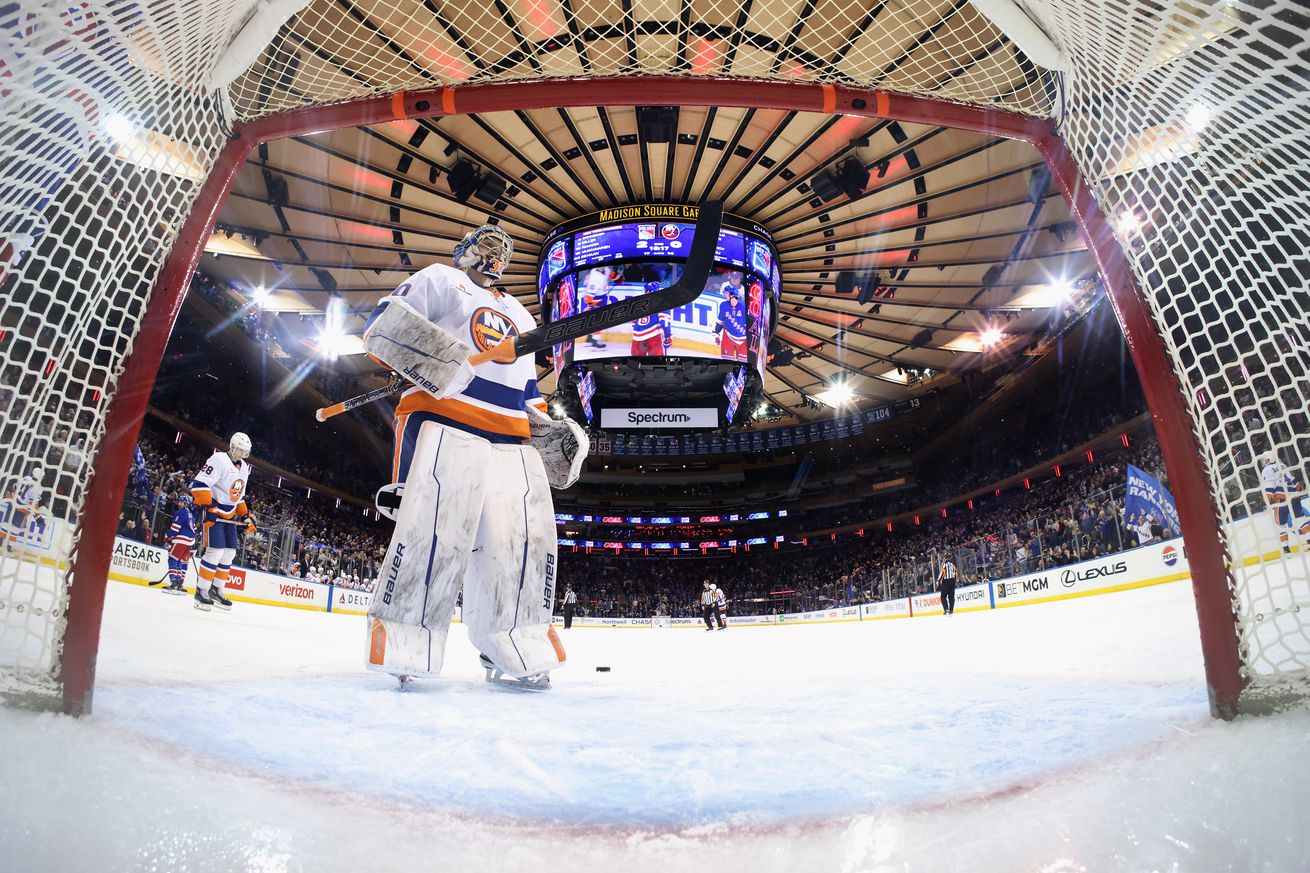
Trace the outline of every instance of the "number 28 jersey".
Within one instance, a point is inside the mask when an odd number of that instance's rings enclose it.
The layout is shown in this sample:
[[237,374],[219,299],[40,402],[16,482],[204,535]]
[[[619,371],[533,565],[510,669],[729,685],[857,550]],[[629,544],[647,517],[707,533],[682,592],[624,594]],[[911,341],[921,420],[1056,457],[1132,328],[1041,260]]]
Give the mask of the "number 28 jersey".
[[[204,467],[196,476],[191,485],[193,497],[208,493],[212,500],[212,506],[224,513],[233,513],[239,503],[243,501],[251,470],[250,465],[244,460],[235,463],[225,451],[215,451]],[[203,501],[198,501],[198,505],[203,505]]]

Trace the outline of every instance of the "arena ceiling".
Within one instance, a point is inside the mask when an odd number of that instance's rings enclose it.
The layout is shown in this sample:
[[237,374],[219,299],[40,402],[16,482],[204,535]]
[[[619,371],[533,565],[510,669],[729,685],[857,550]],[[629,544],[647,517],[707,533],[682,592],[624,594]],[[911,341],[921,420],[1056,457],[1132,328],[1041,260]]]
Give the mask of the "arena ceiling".
[[[561,221],[599,209],[631,203],[724,200],[728,211],[751,218],[774,235],[783,279],[777,338],[788,351],[771,363],[764,390],[776,405],[801,419],[826,414],[808,401],[841,380],[869,403],[906,396],[917,372],[954,373],[1028,352],[1069,310],[1068,290],[1088,287],[1095,266],[1035,150],[1024,143],[941,127],[821,113],[723,107],[678,108],[672,142],[656,142],[633,106],[541,109],[399,121],[271,142],[244,165],[202,269],[241,288],[273,288],[264,308],[293,313],[343,309],[345,331],[357,334],[374,303],[414,270],[449,257],[455,241],[478,224],[496,222],[514,237],[517,250],[504,287],[537,313],[536,260],[544,234]],[[245,115],[300,105],[326,81],[342,96],[489,79],[644,72],[778,76],[879,83],[1042,114],[1050,110],[1050,75],[1035,67],[967,3],[659,3],[497,2],[478,13],[432,2],[371,7],[319,0],[292,22],[232,91]],[[814,175],[853,160],[870,173],[864,188],[825,200],[810,186]],[[504,188],[489,200],[454,194],[449,173],[468,164]],[[864,303],[838,287],[841,273],[878,274],[878,291]],[[633,77],[634,102],[658,107],[660,95]],[[366,379],[373,367],[361,356],[335,364]],[[542,392],[553,391],[553,374],[542,368]],[[987,330],[1001,330],[1000,343],[984,345]]]

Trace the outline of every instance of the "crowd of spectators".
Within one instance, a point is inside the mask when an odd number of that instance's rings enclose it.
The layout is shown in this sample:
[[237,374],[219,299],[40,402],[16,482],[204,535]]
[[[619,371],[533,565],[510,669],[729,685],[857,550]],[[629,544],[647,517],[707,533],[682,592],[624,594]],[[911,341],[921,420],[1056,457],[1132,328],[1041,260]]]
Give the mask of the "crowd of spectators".
[[[561,557],[561,576],[579,589],[581,613],[644,617],[651,614],[696,615],[701,581],[712,580],[731,593],[735,610],[768,613],[863,602],[931,590],[941,560],[951,556],[968,581],[1003,578],[1110,554],[1164,535],[1162,530],[1122,516],[1126,462],[1163,476],[1163,465],[1149,427],[1136,431],[1130,445],[1099,453],[1094,462],[1067,465],[1063,473],[976,499],[973,508],[924,517],[920,524],[801,542],[795,527],[780,548],[756,547],[750,552],[673,560],[565,552]],[[243,564],[370,591],[383,558],[390,527],[356,504],[336,505],[334,499],[277,487],[275,477],[254,476],[249,500],[261,519],[261,531],[244,539]],[[187,498],[192,477],[210,451],[187,438],[175,444],[156,428],[146,428],[140,443],[146,475],[132,474],[133,487],[120,532],[124,535],[160,542],[171,509]],[[920,472],[926,484],[880,503],[879,508],[919,506],[1010,475],[1032,459],[1024,443],[1007,456],[998,448],[994,462],[980,473],[956,455]],[[294,436],[289,443],[269,443],[269,451],[299,473]],[[1083,434],[1062,434],[1059,440],[1041,443],[1054,454],[1070,449]],[[1087,422],[1087,430],[1106,429],[1116,423],[1096,417]],[[274,538],[290,530],[289,547],[275,548]],[[806,529],[816,529],[812,513],[802,517]]]
[[697,616],[701,582],[709,579],[727,592],[737,613],[765,614],[857,604],[933,591],[941,561],[949,557],[961,571],[964,584],[1011,577],[1108,555],[1166,537],[1158,519],[1142,520],[1124,518],[1124,485],[1128,463],[1164,478],[1158,446],[1148,428],[1141,430],[1130,444],[1026,487],[1012,488],[974,502],[974,507],[923,518],[922,523],[805,544],[790,542],[778,550],[765,546],[731,555],[677,560],[631,557],[594,550],[592,554],[568,552],[562,555],[560,576],[578,591],[580,614],[643,618],[653,614]]
[[[1066,452],[1092,436],[1131,420],[1144,406],[1134,384],[1121,391],[1093,383],[1072,426],[1053,401],[1027,403],[1011,422],[994,422],[986,440],[963,439],[915,470],[912,487],[829,508],[805,508],[806,498],[827,491],[832,477],[888,461],[888,447],[859,440],[802,448],[798,463],[773,464],[779,459],[765,455],[741,459],[748,489],[790,494],[797,509],[777,531],[787,537],[780,547],[673,560],[564,551],[560,575],[578,588],[582,613],[630,616],[697,614],[700,583],[708,578],[729,592],[737,612],[776,612],[862,602],[929,590],[941,559],[952,557],[968,582],[1010,576],[1119,551],[1164,533],[1123,515],[1122,498],[1125,462],[1158,472],[1163,469],[1148,428],[1141,430],[1131,446],[1066,468],[1065,474],[978,498],[970,509],[926,516],[920,523],[801,541],[803,532],[858,524],[968,494]],[[244,537],[241,563],[370,591],[384,554],[390,526],[359,505],[277,486],[275,477],[255,475],[250,486],[250,502],[260,518],[260,532]],[[155,405],[194,426],[221,436],[242,429],[254,439],[257,457],[308,479],[348,490],[378,479],[377,460],[301,426],[295,409],[239,401],[240,379],[208,380],[200,392],[184,380],[157,386]],[[160,520],[189,495],[190,480],[210,450],[187,439],[176,445],[165,433],[146,429],[141,440],[145,475],[139,476],[120,528],[124,535],[160,541]],[[723,483],[659,485],[657,478],[646,483],[600,484],[601,491],[622,502],[624,495],[722,501]],[[196,288],[247,332],[262,329],[225,287],[201,279]],[[706,528],[682,539],[724,538]],[[930,434],[919,434],[909,442],[924,443]],[[612,532],[603,539],[628,539]]]

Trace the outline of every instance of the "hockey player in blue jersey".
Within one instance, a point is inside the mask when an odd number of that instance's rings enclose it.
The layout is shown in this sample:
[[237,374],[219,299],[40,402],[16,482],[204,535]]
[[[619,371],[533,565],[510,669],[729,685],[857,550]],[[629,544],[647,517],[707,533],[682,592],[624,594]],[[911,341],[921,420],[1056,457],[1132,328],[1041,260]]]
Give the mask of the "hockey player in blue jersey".
[[721,290],[725,298],[720,304],[716,323],[713,330],[715,339],[720,345],[721,358],[742,361],[746,360],[746,313],[741,285],[742,275],[738,272],[733,272],[728,282],[724,283]]
[[[660,356],[665,354],[671,342],[671,326],[669,314],[665,311],[657,314],[646,314],[632,322],[631,355],[635,357],[642,356]],[[645,293],[651,293],[660,290],[662,286],[657,282],[647,282],[645,286]]]
[[[170,583],[162,589],[165,593],[176,594],[185,594],[184,583],[188,564],[195,545],[196,533],[195,521],[189,506],[184,501],[174,513],[168,535],[167,577]],[[162,579],[149,584],[158,584]]]

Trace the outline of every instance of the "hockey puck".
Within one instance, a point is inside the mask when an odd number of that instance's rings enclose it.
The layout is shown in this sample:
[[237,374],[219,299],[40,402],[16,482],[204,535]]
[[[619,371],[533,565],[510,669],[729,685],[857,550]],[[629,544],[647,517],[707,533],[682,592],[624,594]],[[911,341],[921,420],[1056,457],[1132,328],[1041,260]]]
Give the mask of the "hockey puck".
[[611,668],[607,666],[596,666],[596,672],[610,672]]

